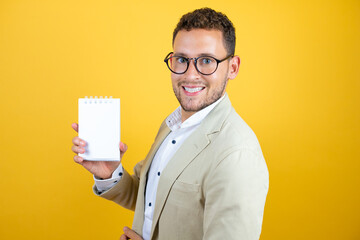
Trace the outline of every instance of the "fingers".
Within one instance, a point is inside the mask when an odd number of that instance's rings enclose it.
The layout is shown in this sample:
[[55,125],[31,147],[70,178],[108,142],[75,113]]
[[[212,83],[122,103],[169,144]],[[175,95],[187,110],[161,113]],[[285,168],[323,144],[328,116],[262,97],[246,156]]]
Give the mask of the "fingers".
[[[78,137],[74,137],[72,140],[73,145],[74,144],[72,147],[72,151],[77,154],[82,153],[86,152],[85,151],[84,147],[86,146],[86,142]],[[84,161],[83,158],[77,155],[75,155],[73,159],[74,159],[75,162],[82,165],[83,161]],[[77,133],[79,127],[77,123],[72,123],[72,127]]]
[[122,236],[121,234],[120,240],[128,240],[127,236],[124,234]]
[[74,153],[79,154],[80,153],[84,153],[85,152],[85,148],[80,147],[78,146],[72,145],[71,149]]
[[72,143],[77,146],[85,147],[86,146],[86,142],[78,137],[74,137],[72,140]]
[[77,133],[78,131],[78,124],[76,123],[72,123],[72,127]]
[[74,161],[77,163],[82,165],[83,161],[83,158],[77,155],[74,156]]
[[82,153],[86,152],[85,151],[85,149],[83,147],[74,145],[72,147],[72,151],[77,154]]
[[126,237],[131,239],[134,240],[142,240],[142,237],[137,234],[136,232],[131,229],[127,227],[125,227],[123,228],[124,234],[125,236],[126,234]]
[[86,146],[86,142],[78,137],[74,137],[72,140],[72,142],[74,145],[72,147],[72,151],[77,154],[82,153],[86,152],[85,151],[84,147]]

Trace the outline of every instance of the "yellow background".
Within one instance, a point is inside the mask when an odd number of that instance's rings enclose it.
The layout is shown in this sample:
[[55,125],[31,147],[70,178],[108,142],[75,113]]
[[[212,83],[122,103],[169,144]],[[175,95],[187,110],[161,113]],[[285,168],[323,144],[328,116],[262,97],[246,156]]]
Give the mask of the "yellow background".
[[0,176],[0,239],[118,239],[124,225],[131,226],[133,213],[94,195],[91,189],[93,183],[92,176],[72,161],[71,140],[76,134],[71,128],[71,122],[77,122],[77,98],[87,96],[111,96],[121,98],[122,140],[130,146],[122,164],[129,170],[146,155],[162,120],[178,106],[172,91],[169,71],[162,60],[171,49],[172,32],[181,15],[200,7],[209,6],[227,14],[237,29],[237,53],[242,59],[239,76],[229,84],[228,93],[235,108],[257,134],[270,171],[270,187],[266,205],[261,240],[300,239],[360,239],[360,166],[359,162],[360,130],[360,1],[220,1],[216,0],[150,1],[23,1],[9,0],[0,2]]

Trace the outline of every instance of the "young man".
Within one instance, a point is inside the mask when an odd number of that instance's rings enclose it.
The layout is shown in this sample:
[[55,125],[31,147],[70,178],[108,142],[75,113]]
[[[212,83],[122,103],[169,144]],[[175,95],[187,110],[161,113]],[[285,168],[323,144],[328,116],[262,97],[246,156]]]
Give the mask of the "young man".
[[[182,17],[173,34],[173,51],[164,59],[171,72],[173,90],[181,106],[165,119],[146,158],[135,166],[133,177],[123,169],[121,164],[112,162],[95,162],[85,161],[79,156],[74,157],[75,162],[81,164],[95,176],[94,192],[102,197],[113,201],[129,209],[135,210],[133,229],[125,228],[121,239],[209,239],[259,239],[262,222],[265,201],[268,189],[268,171],[257,139],[254,133],[233,109],[225,90],[229,79],[234,79],[239,71],[240,60],[238,56],[234,56],[235,44],[235,28],[226,16],[209,8],[203,8],[187,14]],[[78,154],[84,152],[85,141],[75,136],[73,151]],[[120,142],[121,158],[128,146]],[[77,131],[77,124],[73,124],[73,128]]]

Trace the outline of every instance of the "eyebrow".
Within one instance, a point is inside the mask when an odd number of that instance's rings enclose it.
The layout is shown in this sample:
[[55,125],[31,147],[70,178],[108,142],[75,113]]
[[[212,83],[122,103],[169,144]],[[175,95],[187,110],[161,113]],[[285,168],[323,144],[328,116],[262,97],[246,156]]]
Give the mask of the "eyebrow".
[[[201,57],[208,56],[216,58],[216,56],[214,54],[210,53],[202,53],[200,54],[196,57]],[[179,52],[174,52],[175,53],[172,55],[176,56],[188,57],[186,58],[190,57],[186,54]]]

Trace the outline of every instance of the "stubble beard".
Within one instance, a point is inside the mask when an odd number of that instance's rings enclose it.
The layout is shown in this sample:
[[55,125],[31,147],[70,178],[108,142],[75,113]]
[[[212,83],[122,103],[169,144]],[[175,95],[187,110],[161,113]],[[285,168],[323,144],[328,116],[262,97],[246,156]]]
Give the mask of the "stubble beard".
[[[182,89],[181,85],[185,85],[187,84],[183,82],[179,82],[177,86],[177,88],[173,87],[173,90],[176,97],[181,106],[182,109],[186,112],[197,112],[205,108],[220,99],[225,90],[227,83],[228,79],[224,79],[222,84],[211,93],[207,92],[207,94],[213,94],[211,95],[204,95],[208,98],[203,99],[196,105],[192,104],[193,100],[191,97],[184,96],[182,99],[180,95],[181,88]],[[205,90],[207,90],[209,84],[205,84]]]

